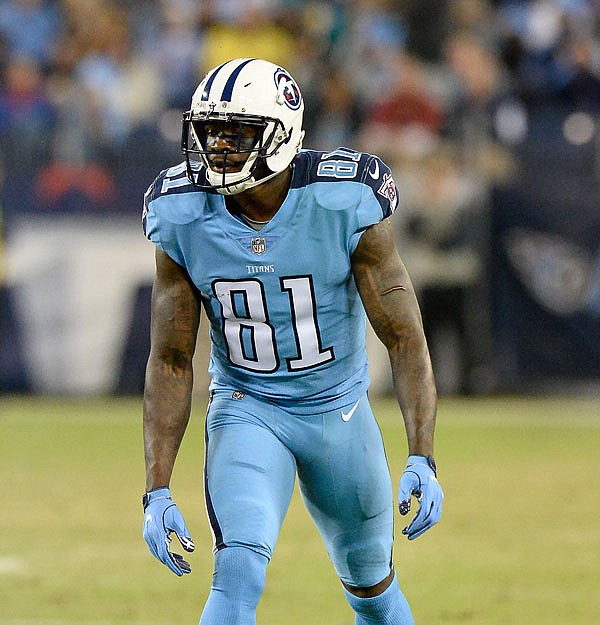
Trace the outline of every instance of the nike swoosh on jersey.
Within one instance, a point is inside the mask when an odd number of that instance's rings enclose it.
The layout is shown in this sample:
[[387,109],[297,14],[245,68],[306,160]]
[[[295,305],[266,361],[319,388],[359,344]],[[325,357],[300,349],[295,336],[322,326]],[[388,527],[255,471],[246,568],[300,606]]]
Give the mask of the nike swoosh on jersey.
[[358,406],[359,402],[360,404],[360,398],[352,407],[347,414],[342,411],[341,414],[342,420],[346,422],[350,420]]
[[368,172],[371,177],[376,180],[379,178],[380,174],[379,165],[378,161],[374,161],[374,166],[373,170],[368,170]]

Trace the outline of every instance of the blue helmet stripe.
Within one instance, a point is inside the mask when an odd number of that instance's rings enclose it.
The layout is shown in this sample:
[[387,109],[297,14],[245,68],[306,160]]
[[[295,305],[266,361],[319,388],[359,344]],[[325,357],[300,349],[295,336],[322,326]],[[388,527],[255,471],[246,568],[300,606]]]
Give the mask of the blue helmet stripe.
[[201,101],[207,101],[209,98],[210,90],[215,79],[217,75],[222,68],[230,62],[228,61],[219,66],[215,70],[211,75],[206,84],[204,90],[202,94]]
[[249,63],[257,59],[249,59],[242,63],[234,70],[225,84],[221,98],[221,101],[231,101],[234,86],[237,79],[242,69]]

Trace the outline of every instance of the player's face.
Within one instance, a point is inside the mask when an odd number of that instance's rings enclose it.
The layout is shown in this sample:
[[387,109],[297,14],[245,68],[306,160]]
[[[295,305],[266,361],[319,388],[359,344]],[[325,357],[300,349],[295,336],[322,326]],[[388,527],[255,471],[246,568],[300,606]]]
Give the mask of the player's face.
[[209,152],[208,159],[212,170],[221,173],[235,173],[241,170],[249,155],[248,151],[255,147],[258,137],[259,128],[255,126],[233,122],[210,122],[205,124],[203,131],[205,148]]

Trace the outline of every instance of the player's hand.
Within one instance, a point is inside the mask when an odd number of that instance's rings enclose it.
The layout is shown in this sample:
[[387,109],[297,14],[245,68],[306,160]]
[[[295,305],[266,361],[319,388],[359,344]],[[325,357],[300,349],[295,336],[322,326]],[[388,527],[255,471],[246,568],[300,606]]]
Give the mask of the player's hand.
[[411,510],[411,496],[415,497],[421,506],[412,522],[403,529],[402,533],[408,536],[409,541],[415,539],[439,521],[442,513],[443,490],[437,480],[434,459],[418,455],[410,455],[400,481],[398,498],[400,514],[405,515]]
[[152,554],[178,576],[186,574],[191,572],[191,568],[181,555],[169,551],[172,531],[176,534],[183,548],[188,552],[192,552],[195,547],[185,522],[181,513],[173,501],[168,488],[160,488],[149,492],[144,497],[144,512],[143,535]]

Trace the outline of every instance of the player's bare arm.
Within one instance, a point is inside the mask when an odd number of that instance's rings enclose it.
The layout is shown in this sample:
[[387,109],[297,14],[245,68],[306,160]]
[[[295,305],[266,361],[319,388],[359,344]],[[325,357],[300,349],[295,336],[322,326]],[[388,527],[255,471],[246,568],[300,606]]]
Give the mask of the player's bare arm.
[[437,397],[434,379],[419,308],[410,277],[395,247],[394,232],[388,219],[370,227],[363,235],[352,257],[353,272],[358,289],[372,327],[389,352],[394,387],[405,422],[410,453],[432,457]]
[[200,319],[200,308],[198,295],[185,270],[175,263],[167,254],[156,248],[156,271],[152,295],[151,348],[146,374],[144,398],[144,440],[146,467],[146,487],[148,491],[161,487],[168,486],[178,450],[190,417],[193,375],[192,361]]

